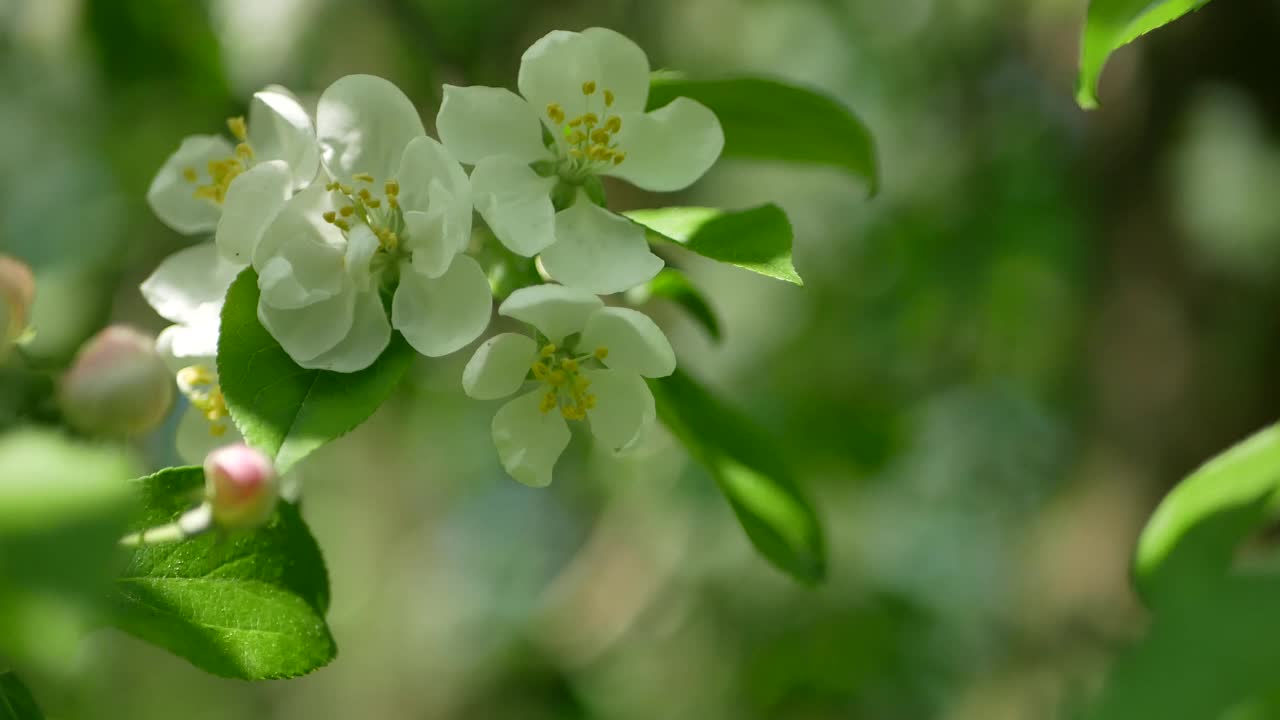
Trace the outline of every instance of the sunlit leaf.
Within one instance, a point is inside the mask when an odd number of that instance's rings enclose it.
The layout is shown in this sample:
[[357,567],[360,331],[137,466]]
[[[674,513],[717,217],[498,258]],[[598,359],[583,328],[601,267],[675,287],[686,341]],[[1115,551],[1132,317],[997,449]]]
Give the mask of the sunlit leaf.
[[373,365],[356,373],[343,373],[299,368],[257,319],[258,286],[256,274],[248,268],[232,283],[223,309],[218,358],[219,381],[234,421],[250,444],[273,456],[281,473],[323,444],[344,435],[365,420],[391,395],[416,355],[399,334],[394,335],[390,345]]
[[1097,86],[1103,67],[1112,53],[1141,36],[1207,4],[1210,0],[1091,0],[1081,42],[1080,64],[1077,91],[1077,101],[1082,108],[1091,109],[1097,106]]
[[804,582],[816,583],[825,577],[825,552],[822,531],[816,514],[791,477],[778,449],[761,430],[747,418],[721,401],[680,369],[672,376],[648,381],[654,394],[660,419],[682,441],[692,457],[710,473],[729,502],[748,536],[759,551],[777,567]]
[[844,104],[826,94],[768,78],[748,77],[714,80],[696,80],[672,73],[657,73],[652,77],[648,105],[650,110],[665,106],[677,97],[686,97],[699,101],[716,113],[724,130],[725,144],[723,156],[830,166],[844,170],[864,180],[873,194],[877,190],[879,179],[874,141],[865,124]]
[[742,211],[729,211],[700,207],[676,207],[630,211],[624,214],[652,231],[651,239],[675,242],[700,255],[774,278],[800,285],[804,284],[792,263],[793,232],[786,214],[777,205],[767,204]]
[[[212,533],[177,543],[145,546],[136,550],[114,586],[112,624],[141,639],[167,649],[213,675],[251,680],[299,676],[323,666],[334,658],[337,650],[324,619],[329,603],[328,576],[320,551],[295,507],[283,502],[274,518],[261,529],[223,537]],[[170,522],[190,508],[204,485],[203,471],[197,467],[171,468],[139,481],[146,510],[131,529],[136,531]]]

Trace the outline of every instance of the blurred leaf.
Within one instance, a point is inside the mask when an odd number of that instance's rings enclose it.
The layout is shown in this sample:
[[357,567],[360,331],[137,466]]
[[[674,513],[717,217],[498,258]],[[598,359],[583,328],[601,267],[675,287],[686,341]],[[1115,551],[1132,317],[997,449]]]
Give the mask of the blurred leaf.
[[208,2],[156,2],[152,0],[88,0],[83,11],[87,34],[97,52],[104,80],[115,88],[157,81],[178,86],[187,94],[221,99],[228,93],[220,56],[220,44],[212,26]]
[[657,234],[655,239],[675,242],[700,255],[774,278],[800,285],[804,285],[792,263],[793,231],[786,215],[777,205],[768,204],[741,211],[726,211],[713,208],[693,207],[677,207],[629,211],[625,215]]
[[14,672],[0,671],[0,720],[43,720],[44,716],[38,707],[31,693]]
[[1091,0],[1082,37],[1079,75],[1077,83],[1077,102],[1082,108],[1092,109],[1098,106],[1097,85],[1104,65],[1114,51],[1139,37],[1207,4],[1210,0]]
[[380,358],[372,366],[353,374],[299,368],[257,319],[258,296],[257,275],[248,268],[231,284],[223,310],[218,357],[219,380],[233,419],[250,444],[273,456],[281,474],[318,447],[347,433],[367,419],[389,397],[417,355],[398,333]]
[[721,330],[718,318],[704,295],[683,272],[669,267],[663,270],[649,282],[635,289],[633,299],[636,304],[641,304],[653,298],[659,298],[671,301],[685,309],[707,332],[713,339],[719,341],[721,337]]
[[825,551],[821,528],[816,514],[792,479],[778,449],[765,433],[744,416],[727,406],[680,369],[672,376],[648,381],[655,397],[659,417],[687,448],[691,456],[708,470],[731,505],[742,526],[757,549],[777,567],[805,583],[817,583],[825,577]]
[[872,194],[877,191],[879,180],[874,142],[868,129],[844,104],[825,94],[768,78],[748,77],[717,80],[693,80],[676,73],[657,73],[651,79],[648,109],[661,108],[678,97],[686,97],[699,101],[716,113],[724,130],[725,142],[723,156],[832,166],[844,170],[866,181]]
[[1212,459],[1181,482],[1160,504],[1142,532],[1135,557],[1135,580],[1146,601],[1154,606],[1213,584],[1228,575],[1237,549],[1244,540],[1259,529],[1280,505],[1280,424],[1263,430]]
[[[178,543],[147,546],[137,549],[115,587],[112,624],[128,633],[173,652],[213,675],[250,680],[295,677],[328,664],[337,652],[324,618],[329,602],[328,575],[319,549],[295,507],[282,502],[275,517],[261,529],[229,536],[208,534]],[[138,481],[144,496],[144,512],[131,529],[136,531],[170,522],[189,509],[204,485],[203,470],[197,467],[170,468]]]
[[49,431],[22,430],[0,437],[0,654],[15,660],[52,669],[62,668],[72,661],[81,635],[89,625],[110,583],[118,550],[115,544],[125,529],[134,497],[127,482],[134,469],[125,454],[110,447],[82,445]]

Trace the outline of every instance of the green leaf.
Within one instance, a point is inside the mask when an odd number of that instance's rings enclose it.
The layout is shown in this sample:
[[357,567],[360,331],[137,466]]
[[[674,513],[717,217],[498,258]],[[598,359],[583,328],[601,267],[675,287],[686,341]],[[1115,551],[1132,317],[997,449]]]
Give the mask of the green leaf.
[[725,142],[723,156],[830,166],[844,170],[864,180],[874,195],[879,181],[874,141],[866,125],[842,103],[823,93],[767,78],[748,77],[714,80],[696,80],[672,73],[657,73],[651,79],[648,109],[660,108],[680,96],[699,101],[715,112],[724,130]]
[[124,531],[136,500],[126,480],[135,472],[127,456],[112,447],[84,445],[49,431],[22,430],[0,436],[0,654],[17,662],[54,671],[67,669],[74,660],[81,635],[89,627],[116,569],[116,543]]
[[8,671],[0,671],[0,720],[43,720],[44,716],[38,707],[31,693],[14,672]]
[[223,310],[218,353],[219,382],[234,421],[250,444],[275,458],[277,468],[283,473],[318,447],[347,433],[367,419],[390,396],[417,355],[397,332],[383,355],[371,366],[354,374],[305,369],[298,367],[257,319],[258,288],[256,274],[248,268],[231,284]]
[[1157,605],[1169,598],[1183,597],[1198,588],[1213,584],[1229,573],[1237,549],[1243,541],[1258,530],[1280,508],[1280,424],[1259,432],[1211,460],[1186,478],[1166,496],[1149,520],[1140,537],[1135,559],[1134,576],[1139,589],[1149,604]]
[[721,330],[718,318],[704,295],[689,279],[684,273],[669,267],[663,270],[649,282],[637,288],[628,295],[637,306],[654,298],[660,298],[673,302],[687,311],[715,341],[721,340]]
[[778,449],[765,433],[747,418],[724,404],[684,372],[678,369],[672,376],[648,381],[655,397],[659,417],[690,452],[691,456],[708,470],[729,502],[748,536],[759,551],[777,567],[805,583],[817,583],[825,577],[825,551],[821,528],[816,514],[791,477]]
[[650,230],[650,240],[675,242],[700,255],[777,279],[801,285],[803,281],[792,264],[793,232],[789,221],[782,209],[772,203],[741,211],[729,211],[700,207],[677,207],[629,211],[625,215]]
[[[320,551],[295,507],[282,502],[276,515],[266,526],[250,532],[224,536],[208,534],[177,543],[145,546],[134,551],[125,572],[116,580],[111,624],[143,640],[164,648],[217,676],[252,680],[292,677],[308,673],[331,662],[337,651],[324,619],[329,603],[328,577]],[[197,467],[170,468],[140,480],[145,510],[132,529],[139,530],[171,522],[190,508],[204,486],[203,471]]]
[[1083,109],[1097,108],[1097,85],[1104,65],[1113,52],[1141,36],[1207,4],[1210,0],[1091,0],[1081,42],[1080,66],[1077,87],[1077,102]]

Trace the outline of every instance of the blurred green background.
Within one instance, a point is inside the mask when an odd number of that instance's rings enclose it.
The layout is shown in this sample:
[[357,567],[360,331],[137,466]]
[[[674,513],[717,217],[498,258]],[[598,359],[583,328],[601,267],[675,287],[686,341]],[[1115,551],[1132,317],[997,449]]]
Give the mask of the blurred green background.
[[[797,233],[795,264],[808,283],[802,289],[692,257],[679,257],[722,317],[726,341],[717,346],[672,306],[653,305],[686,367],[733,399],[783,441],[828,530],[830,579],[816,590],[798,587],[755,554],[725,503],[671,441],[633,463],[569,452],[551,489],[528,490],[500,472],[487,432],[492,406],[465,400],[457,385],[467,353],[418,365],[407,388],[362,428],[306,462],[304,511],[330,563],[338,660],[304,680],[255,684],[213,679],[168,654],[107,630],[83,643],[71,678],[29,678],[51,717],[69,720],[258,718],[988,720],[1054,718],[1097,687],[1116,652],[1140,634],[1146,620],[1127,584],[1131,545],[1155,502],[1183,473],[1276,416],[1280,250],[1280,87],[1272,73],[1280,6],[1268,0],[1218,2],[1118,54],[1103,77],[1102,110],[1086,115],[1073,105],[1074,65],[1085,0],[232,0],[0,0],[0,248],[38,269],[35,355],[57,363],[108,319],[161,329],[136,287],[162,258],[188,243],[152,217],[143,197],[152,175],[185,134],[215,132],[265,83],[284,83],[309,101],[338,76],[364,71],[392,79],[433,119],[443,83],[513,85],[521,51],[548,30],[604,25],[633,36],[659,66],[706,77],[760,72],[822,89],[854,107],[877,137],[884,180],[878,198],[838,172],[725,161],[683,197],[664,198],[615,187],[610,197],[624,207],[701,204],[740,208],[775,200],[789,212]],[[142,449],[152,467],[173,463],[171,428]]]

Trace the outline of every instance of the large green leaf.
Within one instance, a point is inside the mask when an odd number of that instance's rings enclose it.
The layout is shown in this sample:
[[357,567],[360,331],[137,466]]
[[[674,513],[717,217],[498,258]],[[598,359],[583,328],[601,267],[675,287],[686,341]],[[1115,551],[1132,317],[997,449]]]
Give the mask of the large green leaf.
[[742,211],[729,211],[700,207],[676,207],[629,211],[625,215],[651,231],[651,240],[675,242],[700,255],[802,286],[803,282],[792,264],[793,231],[785,212],[776,205],[767,204]]
[[1171,598],[1180,598],[1214,584],[1230,572],[1233,559],[1241,542],[1257,531],[1280,505],[1280,424],[1261,431],[1211,460],[1182,481],[1161,503],[1142,532],[1135,557],[1134,578],[1148,603],[1157,606]]
[[723,403],[683,371],[677,370],[672,376],[648,381],[655,397],[659,417],[687,448],[693,458],[706,468],[728,500],[751,541],[775,565],[803,582],[816,583],[825,577],[825,552],[822,531],[816,514],[791,477],[776,445],[750,420]]
[[389,347],[372,366],[352,374],[299,368],[257,319],[258,288],[256,274],[248,268],[232,283],[223,309],[218,358],[219,381],[232,417],[250,444],[275,457],[277,467],[282,473],[320,446],[347,433],[368,418],[389,397],[415,358],[415,353],[399,334],[395,334]]
[[22,430],[0,436],[0,656],[25,665],[64,671],[73,661],[81,635],[91,624],[116,568],[116,542],[124,531],[136,500],[126,481],[135,471],[124,453],[113,448],[78,443],[51,431]]
[[[134,551],[125,570],[116,582],[111,620],[116,627],[181,656],[203,670],[219,676],[253,680],[299,676],[329,663],[337,651],[324,619],[329,603],[328,577],[320,551],[295,507],[282,502],[276,515],[267,525],[254,531],[225,536],[209,534],[176,543],[145,546]],[[204,485],[203,471],[197,467],[170,468],[138,481],[146,509],[132,529],[139,530],[173,521],[190,507]]]
[[656,298],[670,301],[683,308],[716,341],[721,340],[721,330],[718,318],[705,296],[690,280],[686,274],[668,266],[647,283],[636,288],[628,293],[628,297],[637,305]]
[[649,109],[659,108],[682,96],[697,100],[715,112],[724,130],[725,140],[723,156],[831,166],[844,170],[864,180],[874,194],[879,181],[875,148],[871,134],[863,122],[842,103],[823,93],[767,78],[747,77],[713,80],[697,80],[671,73],[658,73],[652,77],[648,102]]
[[14,672],[6,671],[0,671],[0,720],[43,720],[44,716],[37,705],[31,693]]
[[1141,36],[1207,4],[1210,0],[1091,0],[1081,42],[1080,66],[1077,88],[1077,101],[1082,108],[1091,109],[1097,106],[1097,88],[1100,75],[1107,60],[1113,52]]

